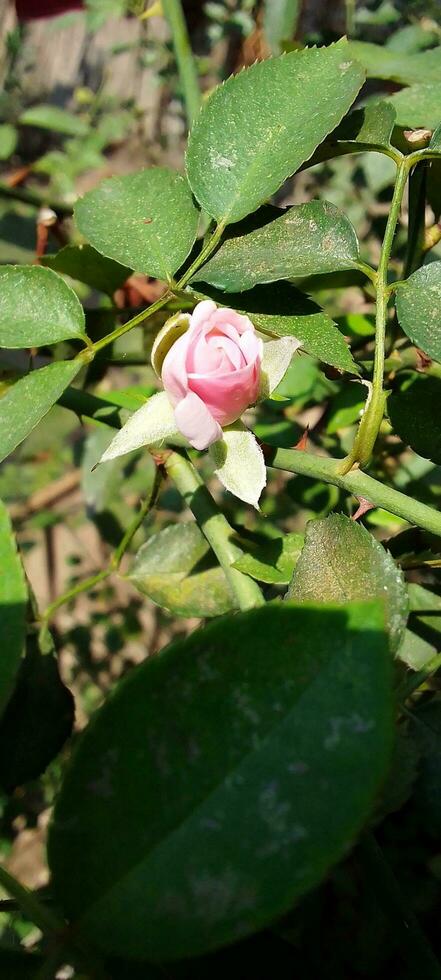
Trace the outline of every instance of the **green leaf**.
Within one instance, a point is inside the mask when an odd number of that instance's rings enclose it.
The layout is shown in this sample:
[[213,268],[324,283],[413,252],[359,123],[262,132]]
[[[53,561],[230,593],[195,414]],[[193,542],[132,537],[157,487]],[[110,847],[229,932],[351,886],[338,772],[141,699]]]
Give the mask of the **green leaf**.
[[404,85],[410,85],[416,83],[425,83],[431,81],[441,81],[441,45],[427,52],[411,54],[396,52],[385,46],[361,41],[349,41],[349,56],[361,63],[366,70],[369,78],[378,78],[398,82]]
[[255,64],[217,87],[205,103],[190,135],[187,157],[187,172],[192,190],[204,209],[219,222],[229,223],[237,221],[253,211],[273,194],[310,156],[327,135],[340,121],[352,104],[364,80],[363,69],[349,58],[347,42],[343,40],[329,47],[306,49]]
[[360,143],[374,146],[389,147],[392,133],[395,122],[395,112],[392,105],[385,101],[367,105],[350,113],[331,135],[330,139],[338,141]]
[[427,666],[441,648],[441,597],[431,591],[416,583],[408,583],[409,605],[409,622],[404,641],[399,650],[400,659],[408,665],[412,670],[419,670]]
[[83,244],[81,245],[67,245],[54,255],[45,256],[43,260],[44,265],[59,273],[64,274],[106,294],[112,295],[126,280],[131,274],[131,269],[103,256],[90,245]]
[[358,243],[355,231],[344,213],[329,202],[315,201],[290,208],[274,221],[245,235],[225,241],[213,258],[194,275],[193,280],[206,282],[227,291],[243,291],[257,284],[357,267],[359,256]]
[[405,54],[412,54],[417,52],[426,48],[430,48],[439,41],[439,36],[436,31],[424,28],[418,23],[413,23],[405,26],[399,29],[389,36],[386,42],[386,46],[388,50],[398,52]]
[[433,134],[432,138],[429,145],[429,149],[441,153],[441,122]]
[[441,361],[441,321],[440,312],[441,290],[441,262],[432,262],[420,268],[406,280],[397,286],[396,295],[396,309],[400,325],[408,337],[427,354],[436,360]]
[[359,373],[348,346],[333,320],[312,300],[289,283],[280,282],[274,285],[258,286],[252,290],[241,293],[228,295],[211,287],[204,288],[204,293],[196,293],[197,298],[212,298],[221,306],[232,308],[249,316],[258,331],[274,336],[291,336],[301,340],[301,348],[324,362],[344,371]]
[[7,160],[13,153],[16,147],[17,141],[17,130],[10,124],[5,123],[0,125],[0,160]]
[[37,266],[6,266],[0,267],[0,347],[9,348],[18,348],[47,345],[71,338],[86,339],[84,311],[74,291],[54,271]]
[[408,600],[404,577],[389,553],[364,527],[342,514],[332,514],[325,519],[310,521],[306,526],[305,542],[286,596],[297,602],[316,601],[345,603],[352,600],[377,598],[385,601],[387,627],[392,651],[396,652],[404,634],[408,610]]
[[24,648],[26,629],[27,587],[8,512],[0,499],[0,600],[2,647],[2,655],[0,659],[0,715],[11,694]]
[[60,750],[72,731],[74,719],[74,703],[72,695],[60,678],[56,656],[54,654],[51,638],[46,633],[44,651],[40,649],[37,636],[28,637],[26,654],[21,663],[14,692],[7,705],[0,723],[0,742],[2,749],[0,756],[0,786],[7,792],[41,775]]
[[83,365],[79,360],[56,362],[26,375],[15,383],[0,400],[0,461],[10,454],[25,438],[46,414],[62,393],[80,371]]
[[410,380],[410,384],[406,384],[398,391],[391,394],[388,399],[387,406],[389,418],[396,434],[401,438],[403,442],[421,456],[430,459],[437,464],[441,464],[441,379],[414,374]]
[[75,215],[79,229],[95,248],[104,255],[135,270],[163,280],[169,281],[188,256],[196,237],[198,221],[198,211],[194,205],[189,187],[184,177],[166,168],[151,168],[132,174],[106,180],[79,200],[75,209]]
[[49,840],[49,858],[55,894],[79,934],[89,937],[97,947],[134,959],[169,960],[198,955],[252,933],[287,911],[301,896],[319,884],[348,849],[368,817],[390,760],[392,733],[391,663],[384,634],[382,609],[376,604],[353,604],[344,609],[324,606],[297,607],[287,602],[223,618],[163,651],[131,672],[85,730],[57,800]]
[[281,585],[290,583],[296,562],[303,546],[304,536],[298,533],[289,533],[283,536],[271,540],[260,546],[256,546],[251,553],[247,553],[234,562],[234,567],[255,579],[264,583]]
[[221,615],[233,609],[235,604],[223,571],[218,565],[205,538],[195,523],[171,525],[153,536],[141,547],[127,576],[133,585],[159,605],[175,615],[190,617],[208,617]]
[[27,109],[22,113],[18,120],[21,125],[31,125],[37,127],[54,131],[65,135],[74,136],[87,136],[89,132],[89,125],[81,118],[65,110],[52,105],[40,104]]
[[350,385],[345,385],[335,398],[332,400],[329,411],[326,431],[331,435],[336,434],[340,429],[348,427],[359,421],[366,402],[367,392],[367,388],[359,384],[352,384]]
[[[434,130],[441,121],[441,79],[438,83],[414,85],[404,89],[389,98],[388,102],[396,110],[396,124],[399,126],[413,128],[427,127]],[[426,59],[429,53],[424,53],[421,57]]]

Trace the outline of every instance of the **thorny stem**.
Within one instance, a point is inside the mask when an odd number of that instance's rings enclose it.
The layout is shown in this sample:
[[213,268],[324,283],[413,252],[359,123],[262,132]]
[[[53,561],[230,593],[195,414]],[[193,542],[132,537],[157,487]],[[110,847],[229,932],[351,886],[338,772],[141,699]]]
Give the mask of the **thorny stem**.
[[188,124],[190,128],[200,108],[201,98],[197,72],[188,34],[187,27],[180,0],[162,0],[162,8],[171,31],[173,44],[177,65],[182,86]]
[[263,604],[264,600],[260,589],[255,581],[233,567],[233,563],[242,555],[242,550],[231,540],[234,533],[223,513],[220,511],[196,469],[187,457],[182,452],[170,452],[164,460],[164,467],[183,498],[192,511],[199,526],[213,550],[242,611]]
[[106,568],[95,575],[84,580],[74,587],[64,593],[48,606],[41,616],[41,621],[44,627],[59,608],[80,594],[88,591],[114,573],[118,572],[122,559],[130,544],[136,532],[150,510],[156,502],[160,487],[162,478],[161,472],[158,467],[156,472],[152,490],[140,507],[138,512],[127,529],[120,543],[114,552]]
[[380,257],[376,281],[376,328],[374,366],[372,384],[367,403],[352,449],[341,465],[341,471],[344,475],[356,464],[362,468],[370,459],[383,417],[387,394],[383,388],[387,310],[389,296],[388,279],[388,269],[394,237],[409,171],[409,158],[403,158],[398,165],[396,181]]

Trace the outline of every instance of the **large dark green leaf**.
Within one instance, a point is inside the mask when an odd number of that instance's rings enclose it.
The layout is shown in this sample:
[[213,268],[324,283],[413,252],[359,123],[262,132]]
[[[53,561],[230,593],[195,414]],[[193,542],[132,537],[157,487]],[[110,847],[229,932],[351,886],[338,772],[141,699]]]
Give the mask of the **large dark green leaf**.
[[234,608],[235,603],[224,574],[214,558],[206,540],[196,524],[190,523],[169,526],[153,536],[140,548],[128,575],[131,582],[143,593],[147,595],[157,604],[176,615],[191,617],[208,617],[220,615]]
[[67,245],[56,254],[47,256],[43,260],[45,265],[57,272],[67,275],[88,285],[92,288],[111,295],[120,287],[131,274],[131,269],[102,255],[91,246],[86,244],[80,245]]
[[359,373],[358,368],[352,357],[350,350],[343,336],[332,319],[312,300],[289,283],[279,282],[273,285],[259,286],[246,292],[228,295],[211,287],[204,287],[204,294],[195,294],[200,298],[206,298],[207,294],[220,305],[230,307],[248,315],[257,329],[263,333],[275,336],[294,336],[301,340],[303,349],[324,362],[345,371]]
[[162,168],[151,168],[132,174],[106,180],[79,200],[74,211],[79,229],[94,247],[104,255],[135,270],[168,281],[187,257],[195,241],[198,221],[198,214],[186,179],[173,171]]
[[24,783],[37,778],[59,752],[72,730],[74,718],[74,704],[72,695],[62,682],[50,638],[45,636],[46,649],[41,650],[36,636],[29,636],[27,643],[26,655],[21,663],[14,692],[7,705],[0,723],[0,787],[7,792]]
[[219,221],[228,223],[237,221],[253,211],[273,194],[288,176],[295,172],[311,155],[327,134],[335,128],[352,104],[364,80],[364,70],[355,62],[351,61],[346,40],[329,47],[306,49],[261,62],[232,77],[216,88],[203,107],[191,132],[187,156],[187,171],[193,192],[205,210]]
[[403,575],[388,552],[364,527],[342,514],[332,514],[325,519],[310,521],[307,525],[304,546],[294,571],[287,597],[297,602],[316,601],[345,603],[352,600],[380,598],[384,600],[391,648],[395,653],[402,639],[407,620],[408,600]]
[[85,319],[83,309],[75,293],[62,279],[51,270],[37,266],[7,266],[0,267],[0,347],[9,348],[20,348],[54,344],[59,341],[72,338],[85,339]]
[[317,884],[347,850],[367,818],[389,762],[392,736],[391,662],[383,628],[383,612],[379,604],[349,604],[345,609],[325,606],[297,607],[286,602],[219,620],[134,669],[85,731],[56,804],[49,840],[49,858],[56,895],[77,929],[107,951],[132,957],[165,960],[200,954],[254,932],[291,907],[294,901]]
[[7,510],[0,499],[0,614],[1,620],[2,654],[0,660],[0,714],[10,697],[24,647],[26,623],[27,588],[23,570]]
[[441,378],[414,375],[400,390],[390,395],[387,404],[389,417],[394,430],[404,443],[412,448],[416,453],[441,465]]
[[30,373],[16,382],[0,400],[0,461],[10,454],[23,440],[46,414],[62,393],[80,371],[83,364],[78,360],[57,362]]
[[396,306],[398,318],[402,329],[413,342],[432,358],[441,361],[441,319],[440,312],[441,290],[441,262],[433,262],[420,268],[397,287],[396,296]]
[[314,201],[287,209],[282,215],[263,227],[244,235],[228,239],[209,262],[195,274],[194,280],[206,282],[231,292],[247,290],[257,284],[357,267],[359,256],[358,243],[355,231],[345,214],[329,202]]

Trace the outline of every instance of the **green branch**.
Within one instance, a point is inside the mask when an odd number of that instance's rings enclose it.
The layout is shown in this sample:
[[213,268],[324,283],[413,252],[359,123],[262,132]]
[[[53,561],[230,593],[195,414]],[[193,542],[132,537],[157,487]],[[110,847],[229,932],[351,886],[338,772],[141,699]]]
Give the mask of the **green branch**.
[[173,45],[183,93],[189,129],[200,109],[201,97],[197,72],[189,38],[187,27],[180,0],[162,0],[162,7],[165,17],[168,22],[172,36]]
[[57,610],[63,605],[105,580],[112,574],[118,572],[122,559],[130,544],[136,532],[149,512],[156,502],[162,479],[161,471],[157,469],[151,492],[141,506],[125,533],[119,545],[114,552],[106,568],[95,575],[89,577],[65,592],[49,605],[41,616],[40,620],[44,628]]
[[240,609],[245,610],[263,604],[264,600],[259,587],[255,581],[233,567],[233,563],[242,555],[242,551],[232,540],[234,533],[224,515],[218,508],[198,472],[186,456],[177,452],[170,452],[164,460],[164,467],[183,498],[192,511],[197,522],[215,554],[236,597]]
[[42,904],[36,894],[23,885],[4,868],[0,864],[0,885],[17,903],[25,917],[35,924],[44,934],[54,935],[59,933],[65,929],[66,925],[64,920],[56,915],[53,911],[46,906]]
[[408,160],[404,158],[398,163],[396,180],[376,277],[376,327],[374,365],[372,384],[366,405],[352,449],[341,465],[341,472],[346,473],[356,464],[362,467],[367,464],[371,456],[384,414],[387,395],[383,388],[385,356],[385,348],[388,302],[390,293],[388,286],[388,271],[394,237],[399,216],[403,195],[407,181],[409,170]]
[[345,474],[341,472],[341,461],[297,450],[273,449],[266,447],[266,457],[267,465],[334,485],[357,497],[363,497],[376,507],[380,507],[427,531],[441,536],[441,513],[395,489],[384,484],[356,468]]

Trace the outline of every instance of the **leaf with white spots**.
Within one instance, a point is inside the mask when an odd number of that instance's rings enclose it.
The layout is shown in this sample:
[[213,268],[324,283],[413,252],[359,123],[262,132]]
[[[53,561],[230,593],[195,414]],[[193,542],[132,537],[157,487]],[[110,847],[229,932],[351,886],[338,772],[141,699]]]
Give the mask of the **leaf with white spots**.
[[383,611],[380,603],[350,603],[345,607],[280,603],[218,619],[131,670],[90,722],[80,739],[57,799],[48,841],[53,893],[79,939],[87,939],[104,952],[136,960],[164,961],[200,955],[260,930],[292,908],[293,904],[323,881],[334,864],[343,858],[368,820],[389,765],[393,736],[392,664],[383,627]]
[[332,514],[324,519],[310,521],[307,525],[304,546],[294,571],[287,597],[297,602],[321,601],[346,603],[358,599],[382,599],[385,604],[386,620],[392,652],[396,652],[403,638],[408,614],[408,596],[403,574],[388,551],[361,525],[342,514]]
[[436,360],[441,361],[441,262],[437,261],[421,267],[408,278],[397,286],[396,295],[396,306],[399,323],[405,333],[412,341],[428,355]]
[[216,475],[225,488],[235,496],[258,509],[259,500],[266,483],[266,469],[263,453],[254,436],[241,422],[237,422],[223,431],[223,438],[214,443],[209,449],[209,453],[215,464],[215,471]]
[[293,278],[357,268],[359,260],[358,240],[355,231],[346,215],[331,203],[324,201],[313,201],[287,209],[272,221],[250,232],[226,239],[214,256],[194,275],[193,281],[202,281],[230,292],[247,290],[255,285]]
[[160,446],[165,440],[170,439],[177,434],[177,429],[173,409],[165,392],[159,392],[148,399],[146,403],[132,415],[123,427],[119,430],[99,461],[103,463],[145,446],[154,447]]
[[364,69],[352,59],[345,39],[327,47],[305,49],[260,62],[232,77],[217,87],[204,104],[191,132],[187,155],[187,173],[193,193],[204,209],[218,221],[226,224],[237,221],[253,211],[277,191],[287,177],[294,173],[312,154],[317,147],[338,124],[351,106],[364,81]]

